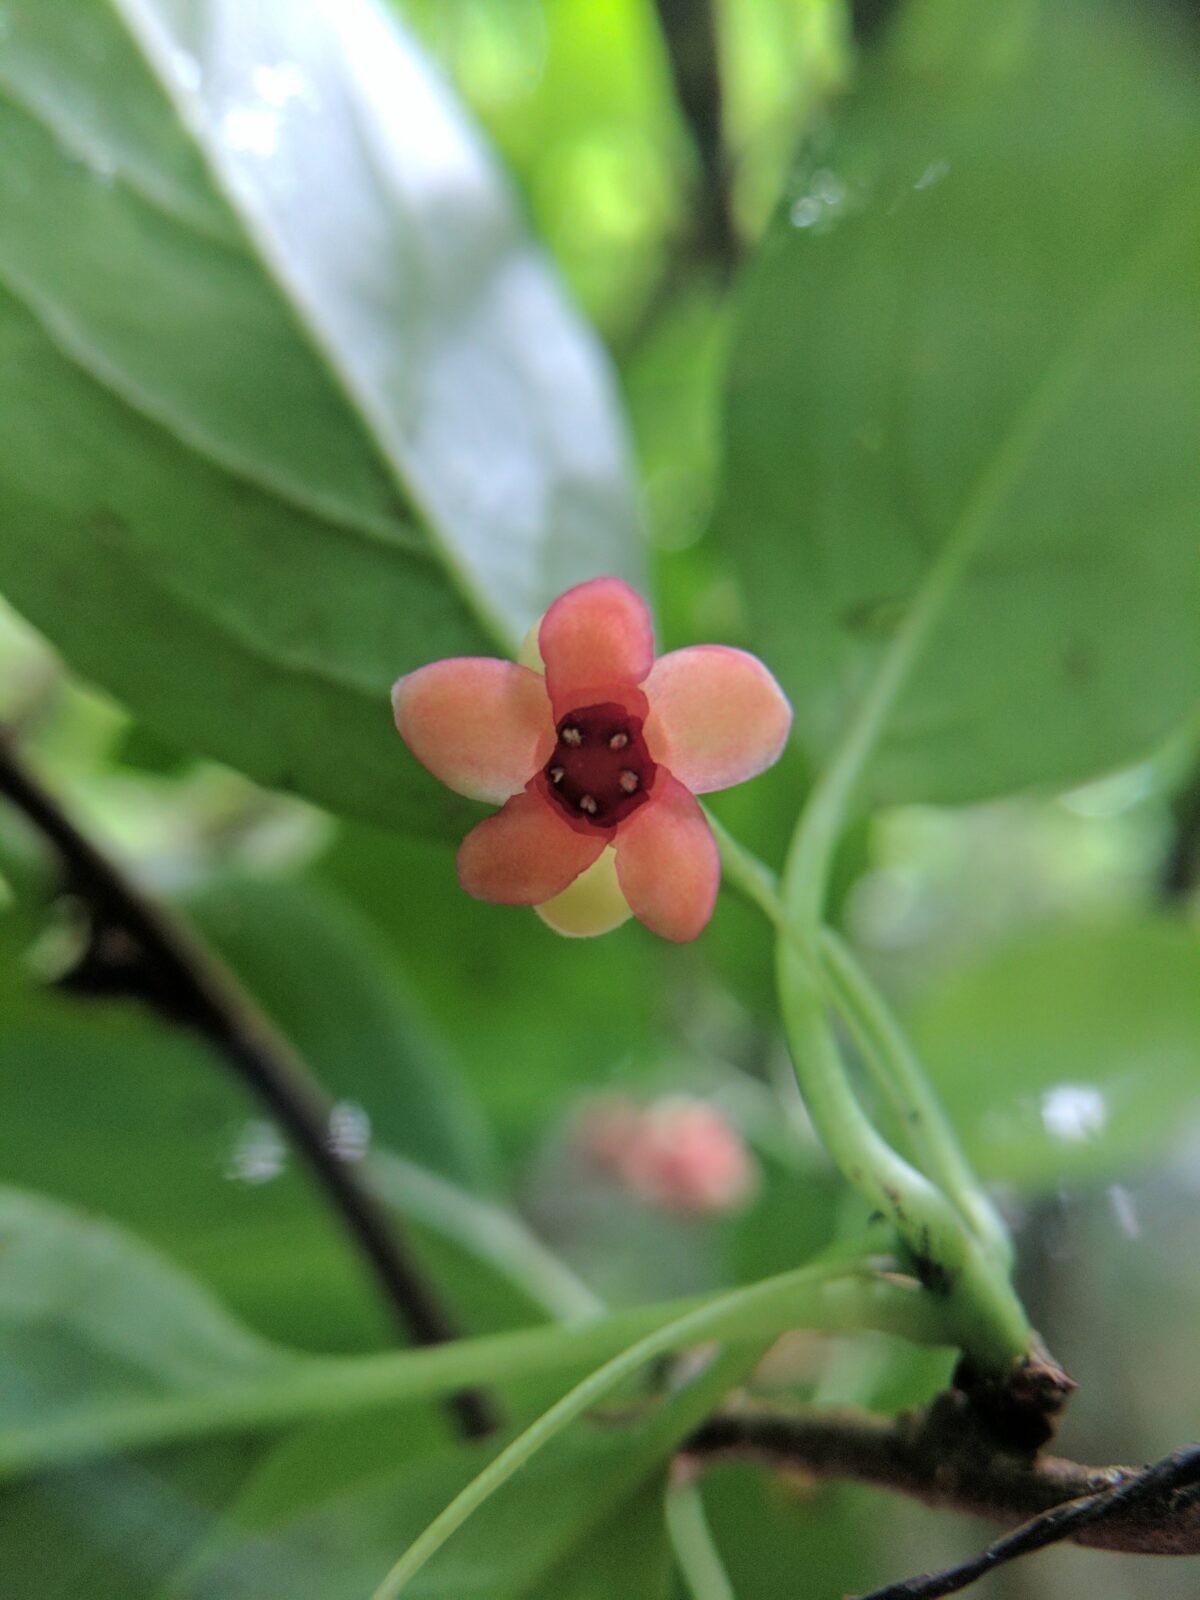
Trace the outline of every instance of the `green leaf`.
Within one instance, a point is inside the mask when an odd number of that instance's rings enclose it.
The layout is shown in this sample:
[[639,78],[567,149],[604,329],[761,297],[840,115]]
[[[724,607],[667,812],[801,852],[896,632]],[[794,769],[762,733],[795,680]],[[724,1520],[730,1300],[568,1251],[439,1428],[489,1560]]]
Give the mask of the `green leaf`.
[[[203,1396],[210,1387],[258,1381],[296,1366],[296,1360],[249,1333],[179,1271],[106,1223],[34,1195],[3,1188],[0,1192],[0,1366],[6,1430],[41,1429],[100,1406],[111,1414],[155,1396]],[[98,1600],[147,1600],[256,1465],[258,1446],[240,1443],[201,1445],[132,1462],[107,1461],[6,1489],[0,1519],[0,1558],[8,1587],[25,1600],[57,1600],[62,1594],[85,1591]]]
[[914,1037],[974,1166],[986,1177],[1033,1191],[1052,1191],[1065,1182],[1104,1182],[1155,1163],[1195,1114],[1200,1055],[1200,940],[1184,923],[1147,921],[1094,927],[1047,929],[996,949],[946,977],[918,1004],[911,1019]]
[[0,1168],[8,1182],[33,1186],[129,1226],[205,1281],[255,1327],[298,1346],[341,1351],[375,1345],[390,1333],[378,1296],[322,1195],[259,1107],[200,1043],[184,1032],[166,1029],[126,1007],[88,1005],[51,996],[14,995],[0,1023]]
[[[620,414],[602,356],[519,225],[513,199],[480,139],[395,21],[370,0],[323,7],[278,0],[246,9],[212,0],[83,0],[67,8],[16,0],[0,37],[0,358],[8,375],[0,407],[6,447],[0,467],[0,584],[72,660],[175,742],[223,758],[264,782],[385,823],[451,835],[473,814],[408,760],[391,730],[386,694],[394,677],[435,657],[509,646],[562,587],[602,569],[637,577],[636,520]],[[62,249],[62,218],[71,218],[71,249]]]
[[[364,1417],[353,1432],[319,1430],[281,1448],[250,1483],[209,1546],[167,1592],[190,1600],[253,1600],[277,1592],[293,1600],[365,1600],[392,1559],[483,1465],[491,1450],[459,1448],[388,1466],[408,1451],[392,1420],[383,1430]],[[647,1482],[639,1448],[646,1429],[612,1426],[578,1432],[532,1463],[405,1592],[428,1600],[591,1600],[592,1596],[628,1595],[630,1600],[666,1600],[666,1552],[661,1513],[661,1484]]]
[[481,1115],[462,1083],[452,1060],[436,1044],[399,967],[371,926],[331,888],[283,880],[241,878],[210,885],[187,899],[187,913],[294,1044],[331,1097],[344,1103],[351,1118],[364,1113],[363,1144],[383,1145],[469,1189],[487,1188],[494,1175],[494,1161]]
[[918,0],[899,22],[890,46],[806,153],[794,197],[769,234],[744,284],[729,387],[727,484],[717,527],[744,578],[754,638],[795,699],[798,735],[815,761],[828,759],[897,627],[924,590],[950,540],[971,549],[874,760],[876,798],[961,801],[1036,783],[1072,781],[1137,754],[1179,722],[1200,692],[1200,574],[1193,509],[1200,490],[1200,372],[1191,356],[1200,341],[1199,99],[1194,74],[1126,10],[1055,0]]
[[107,1223],[42,1197],[13,1189],[0,1189],[0,1235],[5,1270],[0,1278],[0,1350],[9,1374],[6,1390],[6,1424],[49,1423],[70,1415],[80,1402],[104,1394],[114,1401],[166,1392],[197,1394],[218,1383],[249,1382],[276,1375],[298,1360],[249,1332],[184,1274]]
[[318,870],[386,936],[441,1032],[452,1044],[493,1124],[522,1147],[545,1136],[548,1118],[570,1106],[579,1094],[611,1081],[618,1066],[629,1074],[657,1070],[667,1039],[667,1011],[674,984],[686,984],[696,968],[695,949],[669,946],[632,922],[606,937],[582,943],[553,934],[528,910],[472,901],[457,886],[453,853],[439,845],[352,826],[344,829]]

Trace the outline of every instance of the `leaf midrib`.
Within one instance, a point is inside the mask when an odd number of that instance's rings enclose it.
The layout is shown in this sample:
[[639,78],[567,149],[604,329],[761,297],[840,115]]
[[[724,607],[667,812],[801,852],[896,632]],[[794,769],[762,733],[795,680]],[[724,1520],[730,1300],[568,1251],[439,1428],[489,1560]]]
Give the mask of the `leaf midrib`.
[[144,0],[103,0],[119,25],[127,33],[199,156],[214,188],[230,211],[268,280],[274,285],[297,330],[356,417],[389,478],[420,513],[424,529],[435,548],[440,565],[480,628],[505,653],[515,653],[516,640],[458,559],[421,492],[418,475],[407,476],[407,463],[394,461],[374,406],[344,367],[336,347],[313,318],[306,298],[266,230],[261,227],[228,174],[216,142],[211,138],[206,119],[188,115],[170,68],[170,48],[164,28],[148,13]]

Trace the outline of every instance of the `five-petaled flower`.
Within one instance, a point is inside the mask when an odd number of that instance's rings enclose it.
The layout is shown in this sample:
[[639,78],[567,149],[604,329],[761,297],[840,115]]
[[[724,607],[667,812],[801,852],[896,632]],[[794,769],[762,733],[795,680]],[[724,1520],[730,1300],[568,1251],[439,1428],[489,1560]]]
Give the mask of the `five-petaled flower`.
[[468,834],[458,853],[458,880],[469,894],[491,902],[531,906],[560,933],[587,935],[608,931],[632,915],[668,940],[694,940],[712,915],[719,879],[718,847],[695,795],[731,786],[762,772],[780,756],[791,724],[791,708],[774,678],[752,654],[724,646],[693,646],[655,658],[651,619],[644,601],[619,578],[599,578],[571,588],[550,606],[539,626],[531,666],[481,657],[437,661],[402,678],[392,691],[397,728],[414,755],[435,776],[461,795],[503,805]]

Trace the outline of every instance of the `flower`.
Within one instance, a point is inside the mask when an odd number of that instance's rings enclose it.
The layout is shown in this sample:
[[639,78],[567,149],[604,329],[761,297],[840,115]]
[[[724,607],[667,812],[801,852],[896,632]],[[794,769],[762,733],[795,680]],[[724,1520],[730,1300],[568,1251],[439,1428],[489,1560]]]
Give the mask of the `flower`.
[[634,915],[653,931],[676,942],[697,938],[712,914],[719,881],[719,858],[714,837],[695,795],[731,786],[762,772],[780,756],[791,724],[791,708],[773,676],[752,654],[724,646],[692,646],[655,658],[652,626],[646,602],[621,580],[605,576],[574,586],[553,603],[542,619],[526,664],[485,658],[454,658],[433,663],[398,680],[392,696],[397,728],[415,757],[438,779],[461,795],[502,805],[468,834],[458,853],[458,880],[469,894],[490,902],[532,906],[555,930],[575,936],[605,932]]
[[642,1202],[668,1212],[683,1215],[714,1215],[735,1209],[751,1199],[758,1185],[758,1168],[741,1135],[712,1104],[686,1095],[669,1095],[643,1107],[620,1095],[590,1104],[578,1121],[575,1146],[588,1166]]

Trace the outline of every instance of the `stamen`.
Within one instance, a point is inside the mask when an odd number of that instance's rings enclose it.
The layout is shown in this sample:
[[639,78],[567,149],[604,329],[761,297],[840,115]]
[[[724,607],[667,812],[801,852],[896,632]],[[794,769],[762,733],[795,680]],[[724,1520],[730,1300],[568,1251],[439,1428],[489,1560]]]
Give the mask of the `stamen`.
[[657,769],[643,738],[643,721],[620,702],[605,702],[571,709],[556,726],[557,742],[540,776],[543,792],[563,807],[575,827],[613,830],[651,797]]

